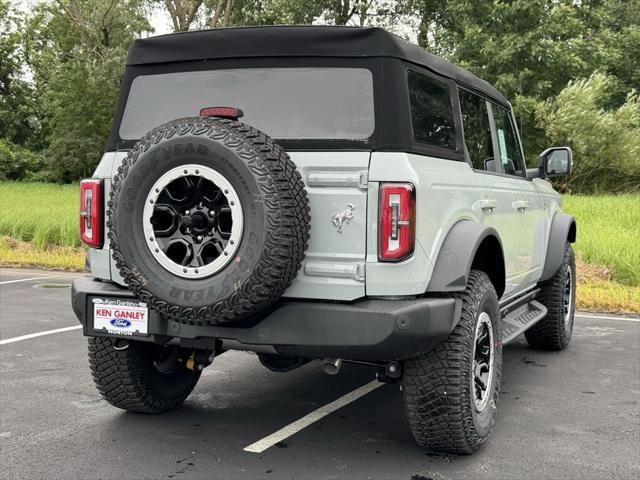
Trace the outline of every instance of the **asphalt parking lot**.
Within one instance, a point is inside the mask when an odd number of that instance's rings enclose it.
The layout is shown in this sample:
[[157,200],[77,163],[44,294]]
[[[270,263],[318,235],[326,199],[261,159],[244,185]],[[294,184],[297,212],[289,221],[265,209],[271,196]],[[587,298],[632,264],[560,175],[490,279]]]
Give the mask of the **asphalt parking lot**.
[[[578,315],[570,348],[561,353],[531,351],[522,338],[504,348],[504,379],[497,423],[490,440],[477,454],[466,458],[426,454],[414,444],[404,417],[401,394],[397,386],[364,387],[372,391],[353,401],[346,395],[373,380],[374,371],[366,367],[346,366],[336,378],[325,375],[316,361],[288,374],[272,373],[261,366],[253,354],[228,351],[206,369],[195,391],[180,410],[158,417],[121,412],[103,401],[93,386],[86,356],[86,341],[77,326],[69,301],[69,284],[75,275],[50,272],[4,269],[0,270],[0,478],[74,479],[79,478],[193,478],[356,479],[373,478],[408,480],[540,478],[558,479],[613,478],[640,478],[640,319],[607,315],[598,317]],[[257,454],[244,450],[283,428],[286,438]],[[299,420],[338,400],[345,405],[316,421]],[[54,331],[41,336],[32,334]]]

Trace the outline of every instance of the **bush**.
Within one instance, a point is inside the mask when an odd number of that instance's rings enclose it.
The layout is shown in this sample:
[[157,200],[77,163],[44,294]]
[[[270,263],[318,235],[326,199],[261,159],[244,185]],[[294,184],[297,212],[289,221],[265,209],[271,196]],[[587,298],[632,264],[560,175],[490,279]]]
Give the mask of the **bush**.
[[572,148],[574,156],[574,166],[572,174],[557,185],[563,190],[583,193],[616,192],[640,192],[640,98],[635,90],[631,91],[622,105],[616,109],[607,110],[602,107],[615,89],[615,80],[602,73],[595,73],[590,78],[572,82],[555,97],[539,104],[536,109],[536,115],[539,127],[543,128],[552,145],[567,145]]
[[46,180],[47,174],[43,171],[44,161],[42,156],[12,143],[8,140],[0,139],[0,180]]

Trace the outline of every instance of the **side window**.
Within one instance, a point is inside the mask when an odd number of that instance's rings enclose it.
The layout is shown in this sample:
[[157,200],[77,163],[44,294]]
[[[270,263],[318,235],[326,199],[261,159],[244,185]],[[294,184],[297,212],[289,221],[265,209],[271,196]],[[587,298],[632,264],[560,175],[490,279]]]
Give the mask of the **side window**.
[[495,105],[493,107],[496,126],[496,131],[500,153],[500,160],[504,173],[512,175],[523,175],[524,171],[524,166],[523,157],[518,140],[515,128],[509,111],[499,106]]
[[478,170],[497,171],[494,160],[490,122],[485,99],[463,89],[458,89],[464,133],[466,149],[470,157],[473,168]]
[[448,85],[409,70],[408,75],[408,85],[414,136],[416,141],[439,147],[450,149],[456,148],[452,101]]

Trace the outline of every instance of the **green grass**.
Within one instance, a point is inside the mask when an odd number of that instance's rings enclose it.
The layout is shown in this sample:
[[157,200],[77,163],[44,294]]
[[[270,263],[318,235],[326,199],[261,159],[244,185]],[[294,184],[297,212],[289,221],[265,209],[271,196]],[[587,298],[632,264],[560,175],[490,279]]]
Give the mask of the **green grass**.
[[37,249],[43,249],[48,246],[79,246],[79,185],[61,185],[42,183],[0,182],[0,236],[8,236],[18,240],[32,243]]
[[575,245],[576,252],[586,263],[608,267],[611,271],[613,280],[632,286],[640,286],[640,194],[627,194],[623,195],[585,196],[563,196],[563,210],[575,216],[577,224],[577,241]]

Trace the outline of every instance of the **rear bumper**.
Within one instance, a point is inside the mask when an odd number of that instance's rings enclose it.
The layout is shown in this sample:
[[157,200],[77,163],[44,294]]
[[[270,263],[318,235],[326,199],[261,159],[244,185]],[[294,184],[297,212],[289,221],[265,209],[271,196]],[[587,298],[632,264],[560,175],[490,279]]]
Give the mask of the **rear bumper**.
[[[290,300],[283,299],[275,308],[264,314],[258,323],[250,327],[204,326],[187,325],[165,319],[151,310],[149,315],[148,336],[134,338],[141,341],[148,341],[157,343],[178,342],[186,346],[203,347],[212,346],[215,339],[234,340],[248,346],[272,346],[281,354],[318,358],[330,357],[363,360],[389,360],[409,358],[432,347],[448,337],[460,318],[461,306],[459,301],[451,298],[422,298],[406,300],[367,299],[354,302],[342,303]],[[86,336],[117,336],[105,331],[93,329],[92,297],[133,299],[133,293],[113,283],[97,281],[88,276],[74,281],[72,287],[72,306]]]

